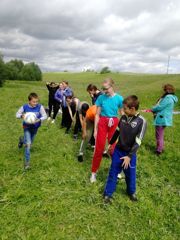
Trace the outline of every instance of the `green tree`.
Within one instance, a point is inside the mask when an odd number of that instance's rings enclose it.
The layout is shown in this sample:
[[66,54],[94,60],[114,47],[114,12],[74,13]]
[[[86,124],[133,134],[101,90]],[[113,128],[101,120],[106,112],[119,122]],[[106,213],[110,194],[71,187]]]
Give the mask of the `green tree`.
[[2,87],[5,80],[5,64],[4,63],[2,54],[0,52],[0,87]]
[[111,72],[108,66],[104,67],[103,67],[100,72],[100,74],[110,73]]
[[23,66],[22,71],[21,70],[20,75],[21,79],[29,81],[41,81],[42,79],[42,73],[38,65],[33,62],[31,63],[29,63]]
[[16,60],[12,60],[6,63],[6,79],[12,80],[16,80],[21,79],[21,74],[20,74],[24,65],[24,63],[20,60],[14,59]]

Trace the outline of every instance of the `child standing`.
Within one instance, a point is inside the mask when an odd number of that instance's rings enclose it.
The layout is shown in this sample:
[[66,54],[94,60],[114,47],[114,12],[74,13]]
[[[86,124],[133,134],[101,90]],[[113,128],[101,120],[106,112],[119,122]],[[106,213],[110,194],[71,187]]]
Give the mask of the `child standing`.
[[137,201],[137,198],[135,194],[136,188],[136,153],[140,145],[145,133],[147,124],[145,119],[137,112],[139,105],[138,98],[134,95],[128,97],[123,101],[124,111],[125,115],[122,116],[120,120],[117,128],[113,136],[110,141],[109,150],[111,147],[111,145],[115,143],[118,137],[119,138],[112,156],[112,161],[106,185],[104,192],[104,198],[106,203],[110,202],[112,195],[116,189],[117,179],[118,174],[123,170],[124,171],[127,188],[127,193],[132,201]]
[[151,109],[154,115],[155,134],[156,138],[156,154],[159,155],[161,154],[164,149],[164,133],[165,127],[170,126],[172,126],[173,114],[174,104],[178,102],[178,99],[176,95],[175,94],[175,89],[171,84],[167,84],[163,86],[163,90],[164,92],[162,96],[158,100],[156,105]]
[[[96,182],[96,174],[100,166],[106,142],[106,138],[108,140],[108,144],[115,131],[118,124],[118,111],[119,109],[122,114],[123,101],[123,97],[119,94],[115,93],[113,88],[114,82],[111,78],[106,78],[102,84],[103,88],[104,94],[100,95],[94,104],[98,107],[97,108],[94,125],[94,126],[95,148],[92,163],[90,182],[92,183]],[[112,151],[110,152],[113,152],[113,148]]]
[[29,102],[21,107],[16,114],[16,118],[20,119],[24,119],[25,115],[25,113],[30,112],[32,112],[36,114],[37,119],[35,123],[33,124],[28,124],[24,121],[23,120],[24,137],[20,137],[18,147],[21,148],[22,148],[23,144],[25,145],[25,162],[24,166],[25,170],[29,169],[30,167],[30,149],[34,139],[37,133],[38,129],[41,125],[41,122],[46,119],[47,119],[47,116],[44,108],[41,104],[37,103],[39,102],[39,98],[37,94],[35,93],[30,93],[28,97]]
[[56,82],[50,82],[52,83],[47,82],[46,85],[47,88],[49,92],[48,101],[49,114],[47,115],[49,115],[48,120],[49,122],[51,119],[51,114],[53,110],[53,116],[52,123],[56,122],[55,121],[56,116],[59,109],[56,112],[57,106],[56,108],[57,104],[57,103],[55,99],[54,100],[54,96],[56,92],[59,87],[58,84],[54,83]]

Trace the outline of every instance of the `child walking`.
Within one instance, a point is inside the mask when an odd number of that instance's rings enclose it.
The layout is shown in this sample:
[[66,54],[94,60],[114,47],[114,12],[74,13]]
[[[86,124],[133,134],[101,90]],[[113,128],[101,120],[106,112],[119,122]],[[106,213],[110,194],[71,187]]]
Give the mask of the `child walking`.
[[41,122],[48,118],[47,117],[44,107],[40,104],[37,102],[39,102],[39,98],[37,94],[35,93],[30,93],[28,97],[28,103],[23,105],[18,111],[16,114],[16,118],[20,119],[24,119],[26,113],[31,112],[35,113],[37,118],[36,122],[33,124],[28,124],[24,121],[23,120],[24,137],[20,137],[18,147],[21,148],[23,147],[23,143],[25,146],[25,162],[24,166],[25,170],[29,169],[30,167],[30,154],[31,144],[32,144],[37,133],[38,129],[41,125]]
[[116,141],[118,139],[115,149],[112,156],[112,161],[106,185],[104,192],[104,197],[105,203],[111,202],[112,195],[116,189],[117,179],[118,174],[123,170],[124,171],[127,188],[127,193],[131,201],[137,201],[137,198],[135,194],[136,190],[136,159],[137,161],[136,153],[140,145],[145,133],[147,124],[146,125],[146,121],[137,111],[139,107],[139,102],[137,96],[133,95],[128,97],[123,101],[124,111],[125,114],[121,117],[117,128],[115,132],[110,141],[109,150]]

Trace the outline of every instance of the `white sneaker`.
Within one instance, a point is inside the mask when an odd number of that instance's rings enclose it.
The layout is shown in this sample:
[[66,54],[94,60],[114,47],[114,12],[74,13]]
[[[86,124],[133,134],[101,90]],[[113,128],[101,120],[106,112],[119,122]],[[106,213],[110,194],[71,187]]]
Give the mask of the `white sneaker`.
[[47,121],[50,121],[51,119],[51,117],[48,117]]
[[51,123],[52,124],[56,123],[55,122],[54,118]]
[[124,179],[125,178],[123,174],[119,173],[121,174],[118,174],[117,178],[120,179]]
[[91,177],[90,178],[90,182],[92,183],[96,182],[96,173],[92,173]]

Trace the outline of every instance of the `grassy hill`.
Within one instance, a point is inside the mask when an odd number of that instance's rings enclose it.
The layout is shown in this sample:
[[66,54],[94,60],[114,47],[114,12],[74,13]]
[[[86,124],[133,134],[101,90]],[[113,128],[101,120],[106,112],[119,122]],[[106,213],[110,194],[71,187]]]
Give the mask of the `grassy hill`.
[[[91,101],[85,89],[89,83],[93,83],[100,87],[103,79],[107,76],[114,78],[116,83],[116,90],[124,96],[135,94],[139,96],[141,104],[140,109],[151,107],[160,95],[162,84],[171,83],[177,88],[177,94],[180,99],[180,75],[159,75],[115,74],[102,75],[93,73],[45,73],[42,82],[6,81],[5,86],[0,89],[0,194],[0,239],[7,239],[63,239],[67,240],[72,239],[83,240],[87,239],[148,240],[170,240],[179,239],[179,192],[180,128],[180,115],[174,115],[174,126],[165,130],[165,153],[158,157],[154,155],[155,141],[151,114],[143,113],[148,122],[148,128],[146,136],[138,153],[137,176],[137,194],[140,202],[132,203],[125,194],[125,184],[124,180],[119,181],[112,205],[105,206],[101,198],[111,161],[104,158],[99,172],[97,183],[92,185],[89,181],[92,155],[92,151],[88,149],[85,161],[81,163],[77,162],[76,157],[81,139],[75,142],[70,135],[65,135],[64,130],[59,128],[61,116],[59,114],[55,126],[45,122],[39,130],[32,151],[32,169],[27,172],[23,172],[23,151],[17,148],[18,137],[22,134],[21,121],[15,119],[15,114],[18,108],[27,101],[27,95],[33,91],[38,92],[42,105],[47,106],[48,93],[45,86],[45,81],[57,81],[68,80],[76,95],[82,100]],[[180,100],[175,109],[180,111]]]

